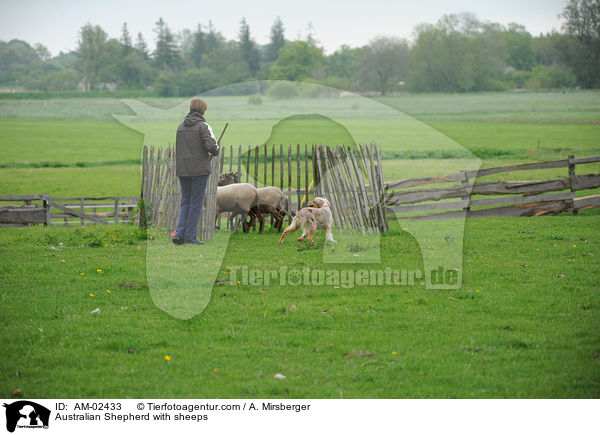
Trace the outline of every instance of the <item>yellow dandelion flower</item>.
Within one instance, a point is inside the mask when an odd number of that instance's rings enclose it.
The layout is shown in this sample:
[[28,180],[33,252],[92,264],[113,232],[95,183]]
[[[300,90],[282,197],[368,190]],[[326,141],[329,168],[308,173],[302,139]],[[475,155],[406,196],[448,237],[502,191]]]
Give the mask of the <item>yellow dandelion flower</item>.
[[82,276],[86,274],[82,272],[82,273],[79,274],[82,275]]
[[576,244],[573,244],[573,247],[576,247]]
[[109,295],[111,292],[110,290],[106,290],[106,291]]
[[99,273],[102,273],[102,270],[100,269],[95,270]]
[[478,289],[475,291],[478,293],[481,291]]
[[89,295],[90,297],[94,297],[94,294],[90,293]]
[[393,351],[392,354],[393,355],[397,355],[397,352]]
[[171,359],[171,357],[169,355],[165,355],[164,357],[165,361],[170,361]]
[[242,282],[238,281],[237,280],[237,284],[240,284]]

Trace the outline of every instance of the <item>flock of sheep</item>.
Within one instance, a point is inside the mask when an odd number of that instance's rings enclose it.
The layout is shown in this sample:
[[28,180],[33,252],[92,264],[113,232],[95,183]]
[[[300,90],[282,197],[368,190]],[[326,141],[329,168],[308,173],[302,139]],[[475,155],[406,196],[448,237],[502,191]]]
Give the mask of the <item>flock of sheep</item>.
[[227,172],[219,175],[216,199],[216,213],[217,217],[222,213],[226,212],[230,213],[229,219],[230,227],[233,232],[238,228],[234,226],[236,216],[241,216],[243,232],[248,232],[250,227],[254,226],[255,222],[259,220],[259,233],[263,232],[265,215],[273,216],[276,228],[280,233],[285,216],[289,214],[287,198],[282,190],[274,186],[269,186],[261,188],[257,188],[248,183],[240,183],[240,172]]

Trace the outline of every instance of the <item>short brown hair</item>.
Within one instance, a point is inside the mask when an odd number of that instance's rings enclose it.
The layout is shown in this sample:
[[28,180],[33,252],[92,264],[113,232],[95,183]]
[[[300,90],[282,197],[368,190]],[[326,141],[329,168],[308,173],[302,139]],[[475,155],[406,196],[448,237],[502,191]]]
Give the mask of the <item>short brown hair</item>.
[[195,111],[199,112],[200,114],[204,114],[207,109],[207,103],[201,99],[197,98],[195,98],[191,100],[190,107],[190,112]]

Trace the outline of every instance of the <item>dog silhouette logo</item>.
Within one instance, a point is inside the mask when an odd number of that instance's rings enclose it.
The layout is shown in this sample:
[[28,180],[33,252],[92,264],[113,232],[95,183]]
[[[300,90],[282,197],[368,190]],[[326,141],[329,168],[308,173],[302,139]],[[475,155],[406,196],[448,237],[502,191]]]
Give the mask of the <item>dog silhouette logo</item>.
[[51,411],[43,406],[31,401],[22,400],[7,404],[2,404],[6,409],[6,427],[9,432],[14,432],[17,427],[22,428],[48,428],[50,415]]

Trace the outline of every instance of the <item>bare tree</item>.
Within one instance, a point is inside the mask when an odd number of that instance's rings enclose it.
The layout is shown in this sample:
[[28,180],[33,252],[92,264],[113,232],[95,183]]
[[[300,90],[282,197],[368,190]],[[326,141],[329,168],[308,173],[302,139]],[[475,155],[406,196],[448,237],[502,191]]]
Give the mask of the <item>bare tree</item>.
[[401,81],[408,71],[410,60],[410,51],[406,40],[393,37],[380,36],[370,41],[369,45],[365,49],[361,58],[361,67],[359,71],[359,76],[361,80],[366,86],[376,90],[384,95]]

